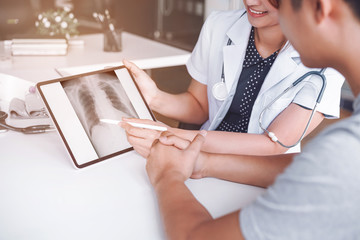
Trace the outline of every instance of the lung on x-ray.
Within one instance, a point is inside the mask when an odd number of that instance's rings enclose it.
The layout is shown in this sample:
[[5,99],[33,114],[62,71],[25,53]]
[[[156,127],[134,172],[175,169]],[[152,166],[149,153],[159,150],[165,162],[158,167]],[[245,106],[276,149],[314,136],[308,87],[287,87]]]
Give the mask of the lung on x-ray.
[[80,121],[92,143],[99,157],[103,157],[112,153],[120,150],[127,146],[127,142],[125,137],[124,130],[118,126],[100,122],[99,120],[103,118],[112,119],[122,119],[122,117],[133,118],[138,118],[138,116],[124,89],[120,83],[119,80],[114,72],[106,72],[82,77],[69,81],[62,82],[62,85]]
[[106,123],[100,122],[101,118],[120,120],[124,117],[129,118],[155,119],[149,109],[130,74],[125,67],[118,68],[94,72],[52,81],[44,82],[38,84],[38,89],[59,132],[76,166],[81,167],[113,157],[132,149],[126,138],[126,133],[120,126]]

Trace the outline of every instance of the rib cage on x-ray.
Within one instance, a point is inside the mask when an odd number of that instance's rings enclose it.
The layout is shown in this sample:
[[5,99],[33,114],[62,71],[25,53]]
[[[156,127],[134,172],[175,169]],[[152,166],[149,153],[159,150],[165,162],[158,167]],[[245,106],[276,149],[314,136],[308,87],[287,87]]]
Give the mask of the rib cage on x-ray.
[[92,143],[96,151],[100,157],[119,151],[130,146],[127,141],[125,132],[120,126],[103,123],[98,120],[102,118],[117,119],[121,120],[122,117],[127,117],[138,118],[138,116],[118,79],[115,74],[103,73],[95,75],[83,77],[76,80],[72,80],[62,83],[65,91],[77,115]]

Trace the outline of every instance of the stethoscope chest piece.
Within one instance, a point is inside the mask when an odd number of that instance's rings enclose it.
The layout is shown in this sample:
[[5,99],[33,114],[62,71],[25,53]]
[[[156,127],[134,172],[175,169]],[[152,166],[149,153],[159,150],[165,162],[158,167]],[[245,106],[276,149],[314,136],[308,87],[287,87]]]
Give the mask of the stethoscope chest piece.
[[[224,63],[223,62],[222,68],[221,81],[212,86],[212,94],[215,98],[216,99],[220,101],[224,101],[227,98],[228,94],[228,93],[225,82],[224,65]],[[232,42],[230,38],[227,43],[227,46],[231,45]],[[242,17],[244,15],[243,13]]]
[[221,101],[225,100],[228,95],[228,93],[225,82],[223,81],[216,83],[212,88],[212,93],[215,98],[220,101]]

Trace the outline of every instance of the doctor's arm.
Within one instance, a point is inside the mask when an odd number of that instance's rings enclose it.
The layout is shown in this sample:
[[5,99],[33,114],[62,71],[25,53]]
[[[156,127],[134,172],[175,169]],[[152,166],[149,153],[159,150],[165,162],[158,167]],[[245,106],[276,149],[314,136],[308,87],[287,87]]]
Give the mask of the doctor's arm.
[[[213,153],[238,154],[253,155],[267,155],[280,154],[286,152],[287,148],[282,147],[281,145],[273,141],[265,134],[255,134],[215,131],[209,131],[207,135],[206,140],[202,148],[202,151]],[[286,145],[292,145],[300,138],[311,115],[311,110],[306,109],[294,103],[292,103],[275,118],[268,128],[269,132],[274,132],[279,140]],[[312,120],[306,133],[306,135],[318,126],[324,118],[323,113],[315,112]],[[188,131],[180,129],[170,129],[173,133],[181,137],[190,140],[194,137],[197,131]]]
[[[238,155],[222,154],[200,152],[194,164],[193,171],[190,177],[196,179],[207,177],[212,177],[229,181],[256,186],[267,188],[269,186],[273,184],[277,176],[284,171],[285,168],[292,162],[293,158],[296,154],[285,154],[266,156]],[[179,149],[187,149],[191,141],[184,139],[172,134],[167,134],[168,136],[162,135],[158,140],[165,145],[177,147]]]
[[273,184],[277,176],[283,172],[285,168],[289,166],[296,154],[285,154],[266,156],[238,155],[218,154],[202,152],[199,157],[195,168],[192,177],[196,179],[198,178],[211,177],[225,180],[244,184],[266,188]]
[[183,122],[197,124],[201,124],[208,119],[208,109],[207,90],[207,86],[193,79],[192,80],[186,92],[178,94],[171,94],[158,89],[154,81],[142,70],[137,67],[134,63],[124,60],[123,62],[126,67],[133,75],[137,84],[141,91],[150,108],[159,113],[170,118]]
[[[275,133],[280,142],[286,145],[292,145],[296,143],[301,136],[310,117],[312,110],[303,107],[301,106],[313,107],[312,93],[319,91],[322,84],[315,76],[313,80],[309,79],[309,84],[305,84],[302,88],[296,95],[294,102],[297,102],[303,106],[292,103],[288,106],[272,121],[268,127],[268,131]],[[276,154],[283,153],[288,150],[279,144],[274,142],[265,134],[244,134],[213,132],[209,132],[205,143],[202,150],[210,152],[238,154],[263,155]],[[327,81],[326,88],[321,101],[318,107],[322,112],[315,112],[305,136],[315,129],[321,122],[324,118],[323,112],[333,117],[338,115],[341,91],[341,87],[345,78],[334,70],[328,68],[325,73]],[[181,135],[180,136],[191,139],[191,133],[182,131],[183,134],[190,134],[189,136]],[[218,144],[226,141],[227,144]]]
[[[241,155],[272,155],[281,154],[289,150],[283,147],[279,144],[274,142],[265,134],[257,134],[241,133],[217,131],[208,131],[205,142],[202,147],[202,151],[212,153],[234,154]],[[280,141],[287,145],[292,145],[299,139],[303,132],[311,114],[311,110],[306,109],[296,104],[292,103],[281,113],[275,118],[268,128],[269,131],[274,132]],[[148,156],[150,147],[153,141],[161,135],[158,131],[133,127],[131,125],[122,123],[121,126],[126,130],[129,143],[133,146],[136,151],[144,157]],[[176,128],[167,127],[169,131],[182,138],[191,141],[199,131],[193,131]],[[323,113],[315,112],[306,134],[310,133],[314,129],[319,125],[324,118]],[[164,125],[150,120],[136,119],[129,119],[133,122],[158,125]]]

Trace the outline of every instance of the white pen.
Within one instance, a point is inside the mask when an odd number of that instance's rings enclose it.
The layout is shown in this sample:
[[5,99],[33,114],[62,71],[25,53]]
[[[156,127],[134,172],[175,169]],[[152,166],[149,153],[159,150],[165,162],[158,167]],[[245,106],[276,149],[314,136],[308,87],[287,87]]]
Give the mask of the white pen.
[[[162,126],[158,126],[147,124],[138,123],[123,121],[125,122],[135,127],[147,129],[150,129],[160,131],[167,131],[167,128]],[[114,124],[118,125],[121,121],[122,122],[121,120],[103,119],[100,119],[100,121],[105,123]]]

